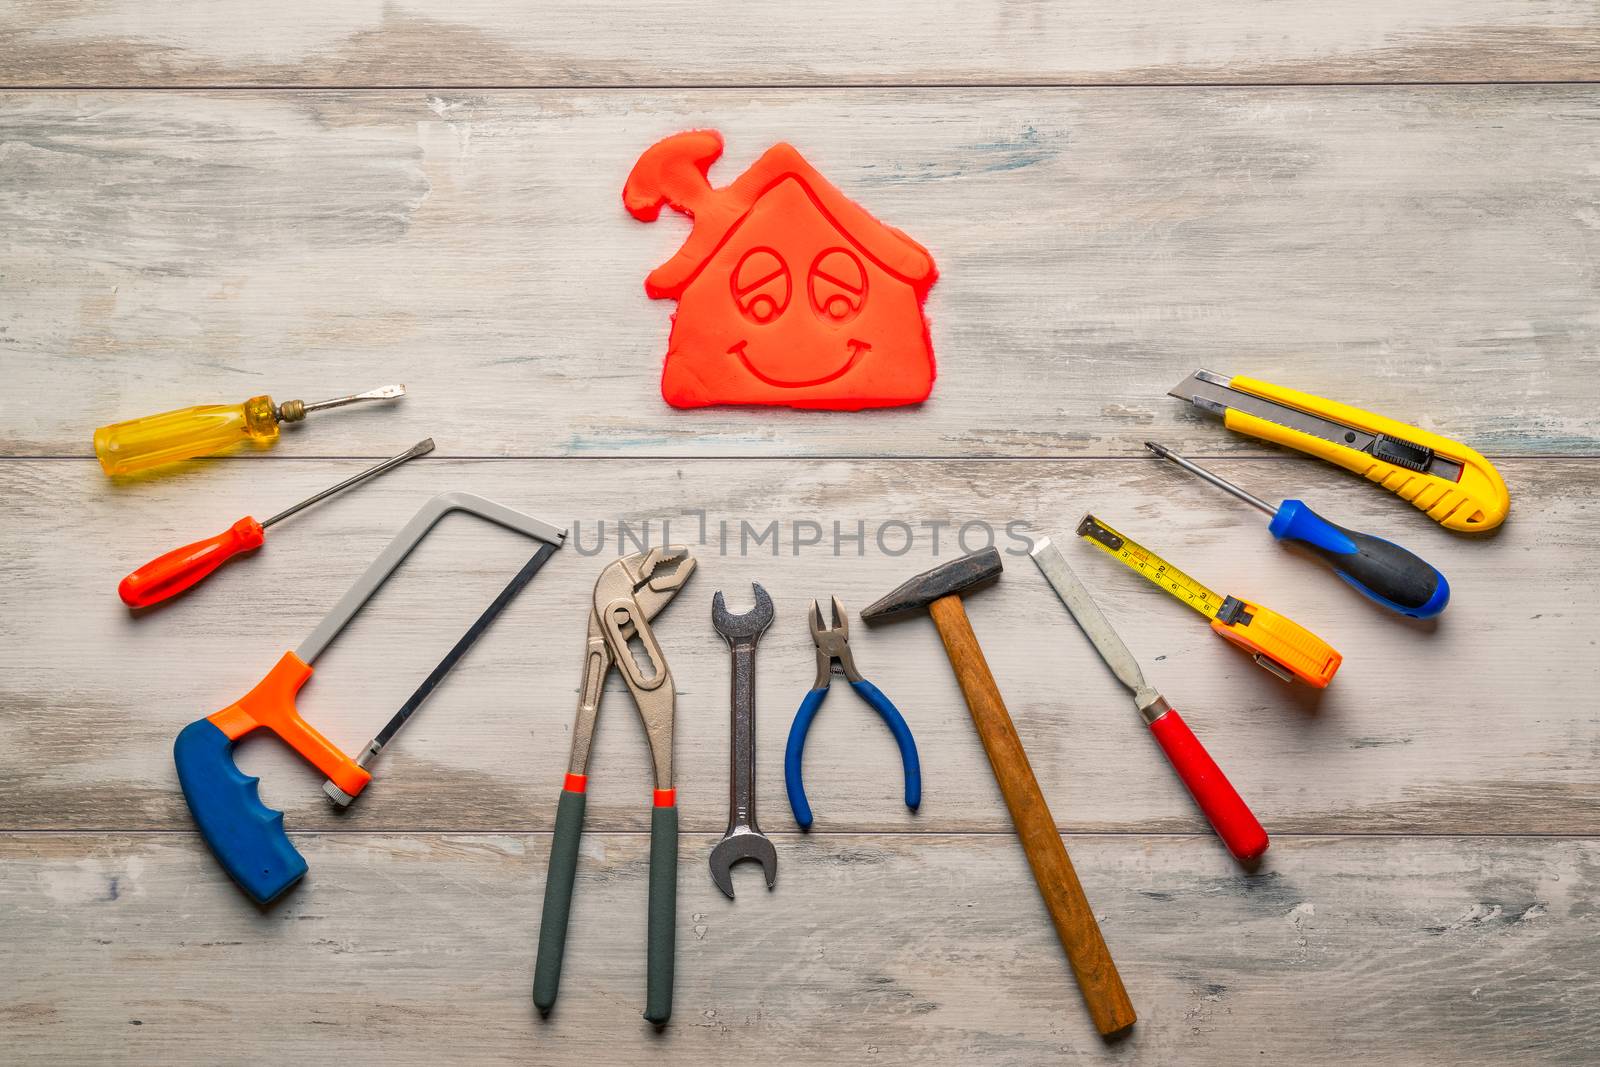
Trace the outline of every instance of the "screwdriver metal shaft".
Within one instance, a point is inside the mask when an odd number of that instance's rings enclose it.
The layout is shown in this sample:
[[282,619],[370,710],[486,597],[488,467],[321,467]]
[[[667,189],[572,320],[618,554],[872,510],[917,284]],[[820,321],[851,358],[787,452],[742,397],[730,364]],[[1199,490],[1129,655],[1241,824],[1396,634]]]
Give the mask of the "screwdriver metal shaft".
[[311,403],[295,400],[282,403],[277,406],[277,415],[280,420],[288,422],[300,421],[308,414],[319,411],[328,410],[361,402],[402,398],[407,394],[404,384],[394,384],[363,392]]
[[1167,448],[1153,441],[1145,441],[1145,447],[1158,456],[1169,460],[1206,481],[1232,494],[1254,507],[1272,516],[1277,515],[1278,509],[1234,484]]
[[317,493],[262,521],[260,525],[264,529],[298,512],[359,483],[382,474],[409,460],[430,453],[435,446],[431,437],[419,442],[405,452],[384,461],[337,484]]

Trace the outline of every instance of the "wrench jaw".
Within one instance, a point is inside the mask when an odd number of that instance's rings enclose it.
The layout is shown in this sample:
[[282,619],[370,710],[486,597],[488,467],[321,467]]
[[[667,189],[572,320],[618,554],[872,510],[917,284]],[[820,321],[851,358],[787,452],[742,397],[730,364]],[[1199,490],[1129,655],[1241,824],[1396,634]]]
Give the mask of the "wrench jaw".
[[769,595],[759,583],[752,583],[756,605],[750,611],[740,615],[733,615],[728,611],[721,590],[714,594],[712,606],[712,620],[715,630],[730,644],[739,639],[755,639],[769,627],[775,616],[774,604]]
[[734,826],[714,848],[710,856],[711,875],[715,884],[728,899],[733,900],[735,896],[731,875],[732,866],[742,861],[756,860],[761,863],[769,891],[775,887],[777,868],[777,856],[774,846],[764,834],[750,826]]

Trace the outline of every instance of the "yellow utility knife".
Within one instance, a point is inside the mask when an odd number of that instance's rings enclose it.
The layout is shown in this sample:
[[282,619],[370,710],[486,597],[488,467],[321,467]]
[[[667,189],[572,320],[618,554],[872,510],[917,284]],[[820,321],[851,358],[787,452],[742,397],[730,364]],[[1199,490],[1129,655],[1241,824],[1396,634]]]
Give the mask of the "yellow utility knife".
[[1408,501],[1448,529],[1480,533],[1502,524],[1509,510],[1509,493],[1503,480],[1487,458],[1460,443],[1354,407],[1243,376],[1228,377],[1200,369],[1168,394],[1222,419],[1226,428],[1313,455],[1360,474]]

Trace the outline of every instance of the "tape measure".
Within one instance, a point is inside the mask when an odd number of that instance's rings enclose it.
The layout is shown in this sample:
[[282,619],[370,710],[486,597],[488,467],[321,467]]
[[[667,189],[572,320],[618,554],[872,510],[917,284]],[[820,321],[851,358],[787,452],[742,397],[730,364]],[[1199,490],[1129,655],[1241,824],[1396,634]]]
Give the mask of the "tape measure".
[[1285,681],[1298,679],[1317,688],[1326,688],[1342,662],[1342,655],[1315,634],[1282,615],[1239,597],[1220,595],[1153,552],[1089,514],[1084,515],[1077,528],[1078,534],[1209,620],[1213,631],[1251,653],[1257,664]]

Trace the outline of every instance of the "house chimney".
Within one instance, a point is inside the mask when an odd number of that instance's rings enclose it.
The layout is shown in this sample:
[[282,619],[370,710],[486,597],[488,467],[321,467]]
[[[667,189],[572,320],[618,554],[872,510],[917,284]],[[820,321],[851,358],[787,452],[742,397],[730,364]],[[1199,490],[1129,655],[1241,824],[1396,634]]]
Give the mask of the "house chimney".
[[652,145],[638,160],[627,179],[623,193],[625,208],[637,219],[647,222],[655,221],[663,204],[679,212],[693,217],[710,204],[714,192],[707,176],[708,169],[723,153],[722,135],[712,129],[675,134]]

